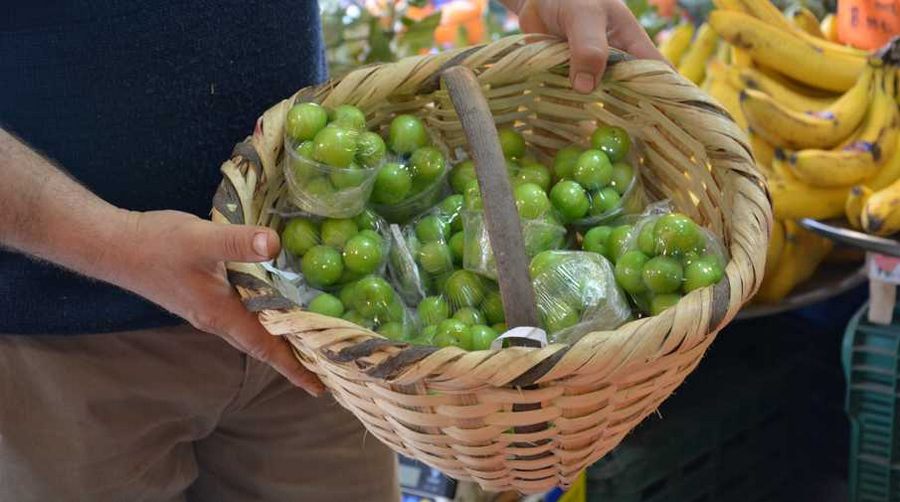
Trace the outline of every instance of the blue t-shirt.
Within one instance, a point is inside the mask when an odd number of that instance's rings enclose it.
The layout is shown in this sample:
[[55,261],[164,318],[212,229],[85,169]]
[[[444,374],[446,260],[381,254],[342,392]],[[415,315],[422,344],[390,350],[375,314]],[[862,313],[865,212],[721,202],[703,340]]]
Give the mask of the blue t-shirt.
[[[133,210],[177,209],[208,218],[213,194],[221,178],[219,168],[235,144],[252,132],[256,120],[267,108],[302,87],[321,82],[326,74],[317,1],[309,0],[277,0],[261,2],[242,0],[177,0],[142,2],[107,0],[72,2],[33,0],[5,5],[0,21],[0,124],[55,161],[89,189],[114,205]],[[148,328],[180,322],[171,315],[135,295],[12,252],[0,252],[0,334],[76,334]],[[145,263],[146,267],[165,267],[166,263]]]

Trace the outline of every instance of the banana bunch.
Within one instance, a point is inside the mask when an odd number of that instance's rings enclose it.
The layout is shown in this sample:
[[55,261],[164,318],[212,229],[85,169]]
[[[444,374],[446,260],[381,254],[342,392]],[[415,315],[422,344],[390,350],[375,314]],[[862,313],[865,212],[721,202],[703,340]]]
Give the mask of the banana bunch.
[[686,78],[698,85],[704,81],[708,63],[713,59],[720,48],[724,47],[715,31],[706,22],[697,28],[689,21],[683,21],[672,29],[668,36],[658,47],[663,56]]
[[796,222],[803,218],[829,219],[847,217],[850,223],[871,233],[888,234],[900,231],[900,120],[897,61],[890,59],[899,51],[884,51],[879,57],[836,42],[834,17],[827,17],[820,23],[810,11],[800,7],[783,14],[768,0],[713,0],[716,8],[708,17],[708,25],[731,49],[708,63],[703,87],[724,106],[746,132],[760,169],[767,175],[776,220],[769,246],[765,278],[757,299],[764,302],[780,302],[795,286],[808,279],[833,250],[829,242],[801,229]]

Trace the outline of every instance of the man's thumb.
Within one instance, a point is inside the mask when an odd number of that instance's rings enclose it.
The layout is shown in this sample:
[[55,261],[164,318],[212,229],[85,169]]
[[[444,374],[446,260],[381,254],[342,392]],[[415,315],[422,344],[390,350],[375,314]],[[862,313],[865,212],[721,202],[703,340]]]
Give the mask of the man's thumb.
[[279,237],[273,230],[265,227],[221,224],[210,224],[211,228],[209,244],[211,248],[209,251],[214,253],[218,261],[251,262],[259,262],[271,259],[276,255],[280,247]]

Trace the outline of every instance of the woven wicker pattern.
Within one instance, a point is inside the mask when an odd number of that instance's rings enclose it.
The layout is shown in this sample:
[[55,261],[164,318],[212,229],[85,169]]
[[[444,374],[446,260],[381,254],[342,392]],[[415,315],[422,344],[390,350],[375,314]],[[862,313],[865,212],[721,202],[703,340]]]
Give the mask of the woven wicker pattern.
[[721,237],[731,253],[725,279],[716,286],[695,291],[659,316],[634,321],[615,331],[590,333],[572,346],[554,345],[543,348],[514,347],[496,351],[468,352],[455,348],[414,347],[390,341],[346,322],[293,309],[272,287],[267,273],[256,264],[229,264],[230,278],[250,309],[261,313],[262,322],[271,333],[288,337],[302,363],[318,374],[341,404],[352,411],[375,436],[399,452],[421,460],[457,478],[475,480],[487,489],[532,492],[570,483],[578,472],[618,444],[624,435],[655,409],[692,372],[717,333],[753,294],[761,281],[772,209],[762,177],[755,169],[747,139],[720,106],[662,62],[632,60],[616,53],[602,87],[590,97],[571,91],[567,78],[568,45],[550,37],[510,37],[489,45],[362,68],[324,85],[304,90],[264,112],[252,137],[237,146],[231,159],[222,166],[224,178],[214,202],[213,219],[220,222],[262,224],[279,229],[281,221],[268,210],[284,204],[285,184],[280,169],[284,115],[295,100],[314,100],[327,106],[350,102],[366,111],[371,125],[385,126],[396,113],[412,113],[424,118],[448,147],[465,146],[463,131],[438,77],[441,69],[461,64],[475,71],[498,125],[517,125],[546,161],[564,144],[584,141],[596,120],[623,127],[642,144],[641,177],[651,195],[671,198],[678,207]]

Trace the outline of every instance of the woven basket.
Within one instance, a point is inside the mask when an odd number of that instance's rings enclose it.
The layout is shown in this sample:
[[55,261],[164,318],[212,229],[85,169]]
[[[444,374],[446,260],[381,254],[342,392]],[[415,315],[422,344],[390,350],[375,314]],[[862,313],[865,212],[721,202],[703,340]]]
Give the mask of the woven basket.
[[505,174],[494,126],[516,126],[545,161],[564,145],[583,141],[595,120],[623,127],[641,144],[640,175],[650,196],[671,199],[678,209],[704,225],[723,241],[731,254],[724,278],[718,285],[694,291],[660,315],[631,322],[616,330],[590,333],[571,346],[513,347],[495,351],[466,352],[460,349],[413,346],[388,340],[348,322],[301,311],[277,293],[267,272],[257,264],[228,263],[229,277],[250,310],[257,312],[269,332],[287,337],[301,362],[320,377],[341,405],[353,412],[372,434],[398,452],[420,460],[456,478],[475,481],[487,490],[533,492],[572,482],[580,471],[617,445],[623,437],[666,398],[696,366],[717,333],[755,292],[761,280],[772,211],[764,181],[754,164],[747,138],[718,104],[662,62],[636,60],[613,50],[604,83],[591,96],[574,93],[566,77],[570,51],[565,43],[545,36],[516,36],[486,45],[365,67],[323,85],[305,89],[263,113],[252,136],[236,146],[231,159],[222,164],[224,179],[214,199],[213,220],[235,224],[258,224],[280,229],[281,219],[270,210],[286,199],[286,185],[280,166],[284,118],[295,101],[315,101],[327,106],[350,103],[366,112],[370,126],[383,127],[399,112],[420,115],[451,151],[462,145],[476,160],[491,240],[501,271],[501,291],[509,325],[535,325],[534,303],[523,250],[499,242],[521,243],[521,233]]

